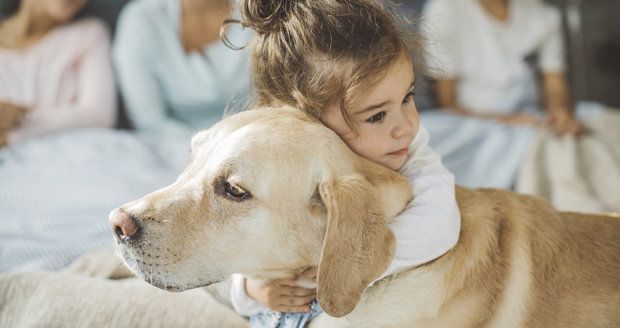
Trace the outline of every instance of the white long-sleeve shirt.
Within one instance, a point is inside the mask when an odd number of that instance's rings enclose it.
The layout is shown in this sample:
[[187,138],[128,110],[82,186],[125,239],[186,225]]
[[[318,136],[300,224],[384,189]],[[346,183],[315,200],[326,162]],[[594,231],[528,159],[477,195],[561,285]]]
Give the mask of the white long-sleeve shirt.
[[[439,257],[455,246],[458,240],[460,231],[460,213],[456,202],[454,176],[442,165],[440,156],[429,147],[429,132],[421,124],[419,130],[409,148],[409,157],[400,171],[410,182],[414,198],[406,207],[403,212],[393,219],[388,225],[396,237],[396,245],[395,254],[392,262],[384,273],[379,279],[396,272],[426,263]],[[253,299],[246,294],[244,286],[244,276],[240,274],[234,274],[232,278],[231,295],[231,302],[235,310],[241,315],[250,316],[268,308]]]

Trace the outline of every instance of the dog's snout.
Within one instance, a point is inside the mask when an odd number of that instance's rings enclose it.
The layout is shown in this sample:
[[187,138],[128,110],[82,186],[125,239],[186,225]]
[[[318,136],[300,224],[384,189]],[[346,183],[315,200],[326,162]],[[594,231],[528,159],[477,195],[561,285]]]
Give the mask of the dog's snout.
[[109,218],[109,222],[112,226],[115,236],[119,241],[124,241],[132,239],[137,237],[139,232],[140,228],[136,220],[128,213],[120,209],[117,209],[110,214]]

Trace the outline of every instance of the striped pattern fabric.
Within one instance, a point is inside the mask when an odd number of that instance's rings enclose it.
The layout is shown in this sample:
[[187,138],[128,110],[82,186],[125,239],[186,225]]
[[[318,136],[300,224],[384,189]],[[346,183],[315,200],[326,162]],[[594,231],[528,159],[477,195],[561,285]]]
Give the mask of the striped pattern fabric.
[[[58,270],[64,267],[84,253],[113,244],[113,236],[107,221],[108,214],[112,209],[164,186],[175,180],[180,170],[179,166],[187,155],[188,140],[178,140],[178,146],[168,143],[167,147],[156,147],[160,142],[123,131],[103,129],[85,129],[44,136],[15,144],[0,150],[0,271]],[[162,149],[172,150],[174,153],[163,153]]]

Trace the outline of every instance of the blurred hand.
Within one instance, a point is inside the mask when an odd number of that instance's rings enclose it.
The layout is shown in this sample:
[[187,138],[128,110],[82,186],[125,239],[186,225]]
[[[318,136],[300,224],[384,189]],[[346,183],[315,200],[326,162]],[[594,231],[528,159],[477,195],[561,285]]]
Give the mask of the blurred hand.
[[528,125],[533,126],[540,127],[544,126],[544,122],[536,116],[528,114],[521,113],[517,114],[505,115],[498,118],[500,122],[511,125]]
[[8,138],[7,133],[1,130],[0,131],[0,147],[3,147],[7,145],[8,143]]
[[4,102],[0,102],[0,131],[7,132],[12,129],[13,129],[19,125],[25,116],[27,112],[26,108],[9,103]]
[[557,109],[549,110],[546,121],[548,126],[555,134],[560,135],[568,134],[571,135],[577,135],[585,132],[584,126],[572,116],[568,109],[563,108],[561,109]]
[[[297,285],[296,278],[279,279],[271,281],[267,283],[263,283],[259,281],[247,278],[245,284],[246,293],[252,298],[274,311],[281,312],[310,312],[310,303],[315,299],[316,295],[315,289],[308,289]],[[310,268],[302,273],[299,277],[303,277],[309,279],[316,280],[316,268]]]

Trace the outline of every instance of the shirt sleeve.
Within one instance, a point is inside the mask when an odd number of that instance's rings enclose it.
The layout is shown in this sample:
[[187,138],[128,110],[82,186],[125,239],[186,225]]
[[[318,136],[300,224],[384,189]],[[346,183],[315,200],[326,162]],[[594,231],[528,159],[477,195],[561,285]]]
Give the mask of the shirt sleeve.
[[231,302],[236,312],[242,315],[247,316],[251,316],[256,314],[267,309],[267,308],[260,303],[251,298],[246,294],[245,289],[245,277],[241,274],[232,274],[231,291]]
[[418,132],[410,147],[410,158],[400,172],[409,180],[414,197],[403,212],[392,220],[389,225],[396,237],[396,246],[394,259],[386,271],[379,279],[403,269],[423,264],[439,257],[455,246],[459,238],[461,219],[455,196],[454,176],[443,166],[439,155],[432,150],[428,144],[429,138],[428,132],[421,124]]
[[31,136],[58,131],[71,128],[84,127],[111,127],[115,124],[116,110],[116,93],[110,57],[110,42],[108,33],[103,23],[94,20],[90,20],[79,24],[83,24],[83,41],[88,42],[79,58],[78,73],[79,84],[77,92],[77,102],[57,105],[53,108],[32,108],[32,115],[28,115],[20,128],[15,130],[9,134],[9,141],[14,142]]
[[456,46],[456,34],[454,28],[454,19],[452,16],[452,4],[446,1],[440,0],[432,0],[427,3],[424,9],[421,20],[421,28],[422,36],[425,41],[424,51],[426,67],[430,76],[440,79],[454,77],[458,75],[458,55]]
[[565,71],[565,56],[562,32],[562,26],[560,13],[555,9],[551,7],[545,7],[546,12],[544,16],[545,21],[548,25],[548,32],[543,40],[543,43],[540,52],[540,67],[543,72],[548,73],[560,73]]
[[157,48],[165,45],[157,45],[157,32],[147,14],[140,11],[138,7],[132,7],[130,3],[121,14],[117,26],[117,30],[113,48],[113,58],[116,70],[117,79],[128,117],[137,130],[154,133],[160,135],[170,135],[187,136],[191,135],[191,129],[181,122],[168,115],[167,105],[162,95],[164,94],[156,73],[157,65],[153,62]]

